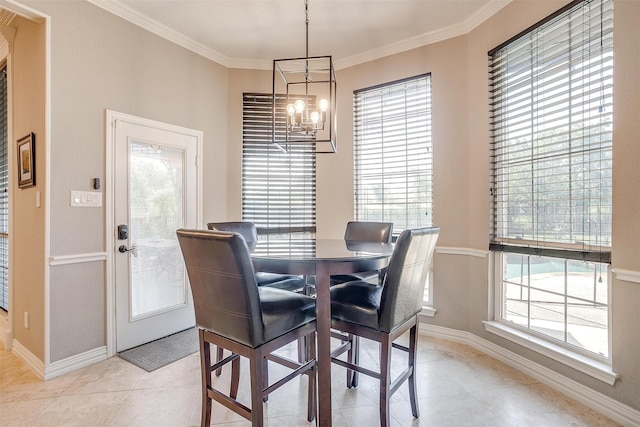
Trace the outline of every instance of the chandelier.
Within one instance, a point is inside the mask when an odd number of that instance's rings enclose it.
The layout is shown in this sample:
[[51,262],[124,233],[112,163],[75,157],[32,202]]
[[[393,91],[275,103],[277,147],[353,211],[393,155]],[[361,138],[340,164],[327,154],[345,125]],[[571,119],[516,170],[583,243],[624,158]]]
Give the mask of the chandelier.
[[273,143],[284,151],[288,151],[291,146],[315,144],[316,153],[335,153],[337,149],[336,132],[336,81],[332,56],[309,56],[309,21],[308,0],[305,0],[305,58],[278,59],[273,61],[273,125],[272,129]]

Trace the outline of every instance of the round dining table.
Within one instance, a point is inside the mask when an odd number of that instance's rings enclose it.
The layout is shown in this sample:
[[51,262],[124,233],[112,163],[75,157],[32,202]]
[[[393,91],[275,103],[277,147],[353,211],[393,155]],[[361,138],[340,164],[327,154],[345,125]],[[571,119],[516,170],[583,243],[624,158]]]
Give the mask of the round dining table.
[[280,236],[275,237],[269,236],[261,236],[252,251],[252,259],[255,271],[310,276],[315,276],[317,332],[318,400],[318,424],[323,427],[332,425],[331,394],[331,364],[330,327],[331,323],[330,276],[380,270],[387,266],[393,249],[391,244],[348,241],[341,239],[327,239],[301,238],[294,235],[286,237]]

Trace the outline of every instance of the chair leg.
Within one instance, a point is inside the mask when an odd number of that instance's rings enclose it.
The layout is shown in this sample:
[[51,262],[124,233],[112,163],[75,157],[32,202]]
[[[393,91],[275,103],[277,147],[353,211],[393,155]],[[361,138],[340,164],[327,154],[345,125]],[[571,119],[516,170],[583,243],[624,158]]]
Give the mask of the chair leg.
[[229,396],[236,400],[239,386],[240,370],[240,358],[238,357],[232,361],[232,371],[230,388],[230,392]]
[[415,378],[416,368],[415,362],[416,360],[417,336],[417,326],[415,325],[410,329],[408,362],[411,373],[408,379],[411,409],[413,417],[419,418],[419,408],[417,398],[417,391]]
[[[360,336],[354,335],[352,339],[352,343],[353,357],[350,362],[355,365],[359,365],[359,358]],[[358,381],[359,373],[356,371],[352,371],[352,376],[350,384],[349,388],[354,387],[354,388],[358,386]]]
[[[314,367],[310,374],[308,376],[308,405],[307,420],[310,422],[314,420],[316,416],[316,408],[317,390],[316,386],[317,374],[317,367]],[[308,344],[306,348],[307,353],[305,362],[316,359],[316,343],[315,332],[307,336],[307,340]]]
[[392,347],[390,338],[387,334],[381,341],[380,366],[380,423],[381,427],[386,427],[390,426],[390,400],[389,391],[391,370],[391,353]]
[[[223,348],[219,346],[217,346],[216,363],[221,361],[223,358]],[[219,377],[221,375],[222,367],[221,367],[217,369],[216,368],[215,375]]]
[[265,360],[263,352],[258,348],[250,359],[251,396],[251,418],[252,426],[262,427],[264,420],[263,396],[265,387],[264,380],[264,372]]
[[[263,383],[264,387],[262,388],[265,388],[269,386],[268,365],[268,361],[265,357],[263,360],[264,361],[263,366]],[[263,403],[268,401],[268,395],[267,395],[262,398]]]
[[307,348],[307,338],[308,337],[305,336],[298,338],[297,342],[298,350],[298,363],[302,363],[306,361]]
[[204,330],[199,329],[200,357],[201,361],[202,388],[202,399],[201,422],[201,426],[209,426],[211,422],[212,401],[208,394],[208,391],[211,387],[211,367],[210,344],[204,340]]

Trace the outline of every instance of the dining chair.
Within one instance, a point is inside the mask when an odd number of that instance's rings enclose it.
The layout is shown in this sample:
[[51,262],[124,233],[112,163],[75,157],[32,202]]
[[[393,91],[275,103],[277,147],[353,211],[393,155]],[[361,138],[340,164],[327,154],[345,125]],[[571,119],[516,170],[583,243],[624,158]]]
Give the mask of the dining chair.
[[[415,365],[418,326],[418,315],[421,311],[424,290],[440,229],[436,227],[403,230],[398,238],[390,260],[387,272],[381,285],[374,285],[365,281],[354,281],[336,285],[331,288],[331,328],[340,332],[341,345],[332,350],[332,362],[347,368],[354,375],[347,377],[347,388],[356,387],[358,372],[378,379],[380,383],[380,421],[382,427],[390,426],[389,404],[391,396],[408,379],[411,409],[414,417],[419,418],[415,377]],[[377,341],[380,345],[379,373],[359,365],[359,346],[357,336]],[[397,349],[408,353],[407,366],[401,374],[391,381],[391,359],[392,349]],[[409,341],[408,348],[394,342],[407,331],[409,331]],[[347,352],[346,362],[337,357]]]
[[[292,291],[301,292],[305,287],[305,278],[301,276],[295,275],[282,274],[263,272],[255,272],[256,280],[259,286],[268,286]],[[230,222],[211,222],[207,224],[208,230],[214,230],[232,232],[238,232],[245,240],[250,250],[254,249],[258,239],[257,229],[254,223],[247,221],[232,221]]]
[[[393,223],[389,222],[353,221],[349,221],[346,227],[344,237],[345,241],[350,242],[385,243],[390,244],[392,240]],[[331,276],[331,285],[357,280],[363,280],[381,283],[385,270],[380,271],[374,271]]]
[[[251,421],[253,426],[262,426],[264,421],[263,402],[268,395],[290,380],[301,374],[308,375],[308,396],[307,419],[311,422],[315,417],[316,383],[315,337],[316,327],[314,299],[302,294],[275,288],[257,286],[249,251],[245,241],[239,233],[178,229],[177,236],[184,258],[192,292],[199,337],[202,383],[202,403],[201,426],[209,426],[211,421],[212,399]],[[237,401],[240,372],[240,356],[249,358],[251,385],[251,409]],[[272,353],[300,337],[307,337],[310,344],[307,348],[306,360],[300,363]],[[228,363],[232,364],[231,383],[228,395],[215,388],[212,382],[212,372]],[[267,359],[293,369],[290,374],[270,385],[267,376]],[[210,344],[229,350],[231,355],[215,363],[211,363]]]

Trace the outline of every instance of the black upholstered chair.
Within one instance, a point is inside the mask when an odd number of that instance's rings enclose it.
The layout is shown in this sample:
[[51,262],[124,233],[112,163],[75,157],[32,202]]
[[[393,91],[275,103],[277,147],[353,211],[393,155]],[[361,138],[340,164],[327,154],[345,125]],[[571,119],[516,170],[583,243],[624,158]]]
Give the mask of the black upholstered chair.
[[[178,229],[177,234],[187,269],[194,301],[196,321],[199,333],[202,385],[202,409],[201,426],[209,426],[211,421],[212,398],[251,421],[253,426],[262,426],[264,417],[263,402],[269,394],[294,377],[301,374],[308,374],[308,420],[312,421],[315,416],[316,363],[315,358],[315,300],[302,294],[275,288],[257,286],[248,248],[244,239],[237,233]],[[251,409],[236,401],[239,385],[240,355],[250,360],[251,396]],[[301,337],[307,337],[310,343],[307,349],[306,361],[301,363],[271,354],[276,350]],[[230,362],[232,363],[231,384],[228,396],[212,386],[212,372]],[[270,386],[267,379],[267,359],[279,363],[292,369],[291,373]],[[232,355],[211,365],[210,344],[230,350]]]
[[[305,278],[301,276],[263,272],[255,272],[256,280],[259,286],[268,286],[298,292],[302,291],[305,287]],[[248,221],[234,221],[230,222],[212,222],[207,224],[208,230],[214,230],[231,232],[235,232],[242,235],[250,249],[254,248],[258,239],[257,230],[254,224]]]
[[[439,232],[439,227],[403,230],[398,238],[382,285],[376,285],[363,281],[354,281],[336,285],[331,288],[331,316],[332,328],[341,332],[342,344],[332,351],[332,361],[348,369],[347,379],[349,388],[357,386],[357,372],[376,378],[380,381],[380,421],[382,427],[390,426],[389,404],[391,396],[408,378],[411,405],[413,416],[419,418],[415,379],[415,365],[418,324],[418,315],[422,308],[423,293]],[[380,373],[358,366],[358,336],[376,341],[381,344],[380,359]],[[408,352],[408,363],[406,368],[395,380],[391,381],[391,358],[392,348]],[[394,342],[399,337],[409,330],[409,346],[405,347]],[[347,361],[337,358],[347,351]]]
[[[385,243],[391,243],[392,239],[393,223],[387,222],[353,221],[347,222],[344,238],[346,242],[362,242]],[[342,275],[331,275],[331,285],[356,280],[363,280],[381,283],[384,275],[384,270],[382,271],[373,271]]]

